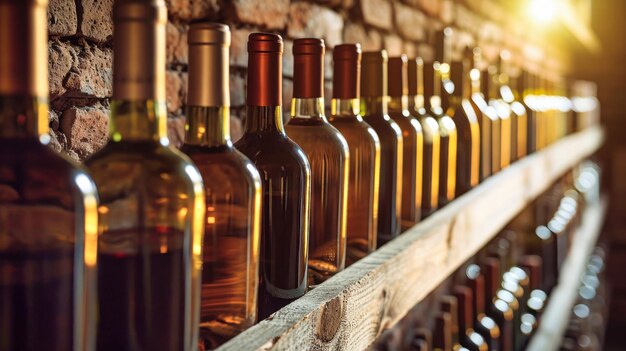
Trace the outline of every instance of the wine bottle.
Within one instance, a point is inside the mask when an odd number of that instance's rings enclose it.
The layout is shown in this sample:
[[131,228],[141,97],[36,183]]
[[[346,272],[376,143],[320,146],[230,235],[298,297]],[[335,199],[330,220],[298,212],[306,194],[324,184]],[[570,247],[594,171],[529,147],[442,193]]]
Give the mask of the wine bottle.
[[197,348],[197,341],[202,258],[201,254],[205,211],[203,183],[198,170],[189,159],[170,144],[166,132],[165,79],[165,30],[167,15],[165,1],[119,1],[114,4],[113,13],[115,31],[114,74],[109,144],[86,161],[100,193],[99,221],[103,231],[99,238],[98,264],[99,319],[97,345],[98,350],[129,350],[133,349],[190,350]]
[[380,51],[364,52],[362,56],[361,103],[361,114],[367,123],[371,125],[379,137],[381,145],[380,182],[378,207],[377,246],[381,246],[401,233],[401,210],[402,196],[403,142],[400,127],[388,116],[388,99],[387,70],[388,58],[386,50]]
[[201,341],[207,349],[213,349],[254,324],[256,320],[260,233],[261,189],[261,178],[250,160],[234,148],[230,135],[230,116],[229,65],[228,54],[231,38],[230,30],[226,25],[206,22],[191,23],[188,33],[189,57],[189,73],[185,131],[185,139],[182,151],[189,156],[196,165],[205,181],[206,205],[206,214],[204,222],[203,259],[200,318],[200,328]]
[[502,160],[501,161],[502,141],[502,120],[500,115],[494,106],[491,102],[497,91],[494,83],[495,67],[493,66],[488,66],[485,70],[481,71],[481,84],[482,94],[485,101],[485,105],[482,105],[482,112],[493,116],[491,127],[491,174],[495,174],[501,170]]
[[249,36],[248,44],[247,111],[244,134],[235,146],[253,162],[261,175],[262,185],[261,247],[259,277],[258,306],[258,319],[262,320],[305,293],[307,288],[307,271],[310,203],[311,169],[303,150],[285,134],[282,119],[282,64],[283,42],[279,35],[264,33],[253,33]]
[[454,89],[454,84],[449,80],[450,66],[450,58],[451,50],[450,46],[451,28],[445,28],[444,30],[437,32],[437,36],[435,48],[435,61],[424,64],[425,99],[427,108],[431,114],[437,121],[439,125],[440,137],[440,163],[438,201],[438,206],[441,207],[453,200],[456,192],[456,173],[457,139],[458,138],[456,126],[451,117],[447,115],[442,102],[442,94],[451,94]]
[[510,84],[510,65],[511,56],[510,52],[506,50],[502,50],[499,55],[497,70],[498,71],[497,78],[498,87],[497,100],[500,105],[497,109],[501,109],[504,115],[508,115],[508,127],[506,123],[506,117],[503,121],[503,128],[508,128],[503,130],[503,135],[509,134],[509,139],[510,143],[506,145],[509,154],[505,155],[503,150],[504,161],[509,164],[513,162],[517,159],[518,129],[518,124],[526,124],[526,115],[517,113],[512,107],[515,100]]
[[285,127],[287,135],[304,150],[311,168],[311,198],[308,267],[308,286],[313,287],[321,283],[345,267],[346,243],[346,215],[349,168],[349,152],[347,142],[338,130],[328,123],[324,111],[324,99],[323,95],[324,79],[323,71],[325,47],[323,39],[306,38],[295,40],[293,44],[294,66],[294,91],[291,107],[291,118]]
[[493,146],[493,142],[492,138],[493,134],[494,126],[500,122],[496,112],[492,107],[488,105],[482,90],[487,83],[482,80],[481,73],[479,69],[482,59],[482,54],[480,48],[476,47],[466,54],[472,57],[472,61],[470,74],[471,84],[471,97],[470,101],[479,121],[480,147],[480,158],[479,173],[480,181],[484,180],[492,174]]
[[500,120],[500,136],[499,165],[499,170],[510,166],[511,146],[512,145],[511,138],[511,113],[510,106],[505,101],[500,98],[500,92],[502,85],[500,81],[500,73],[498,67],[494,65],[487,66],[487,77],[491,82],[487,95],[488,104],[495,109]]
[[515,138],[517,143],[515,148],[516,152],[514,159],[520,159],[527,155],[528,149],[528,142],[529,138],[528,133],[529,115],[526,108],[522,102],[522,98],[520,90],[521,82],[519,67],[516,67],[509,78],[509,85],[513,99],[510,103],[512,112],[516,117],[516,134]]
[[405,54],[399,57],[390,57],[388,63],[388,93],[390,97],[388,106],[389,116],[397,123],[401,130],[403,138],[402,203],[401,225],[403,232],[418,223],[421,217],[422,190],[424,138],[420,122],[409,112],[408,97],[408,73],[407,68],[408,60]]
[[473,323],[475,329],[483,338],[488,344],[490,350],[500,350],[500,335],[501,335],[499,327],[493,319],[486,314],[491,311],[486,310],[485,306],[489,306],[491,310],[491,302],[486,305],[485,290],[485,284],[484,277],[481,273],[481,267],[475,264],[471,264],[466,267],[465,274],[466,283],[471,290],[473,296],[472,305],[475,316]]
[[49,145],[51,140],[48,118],[48,52],[46,12],[47,1],[8,0],[0,2],[0,112],[0,241],[0,350],[94,350],[97,246],[98,227],[97,216],[98,199],[93,181],[83,168],[65,156],[57,154]]
[[487,351],[487,345],[479,334],[475,334],[465,335],[465,329],[460,329],[460,318],[462,318],[458,305],[458,299],[453,295],[444,295],[441,299],[441,310],[444,312],[449,313],[450,317],[450,327],[452,339],[453,350],[458,350],[462,347],[472,351],[480,350],[478,351]]
[[468,287],[459,285],[454,287],[453,293],[457,300],[458,308],[458,324],[460,340],[461,344],[470,350],[489,350],[489,339],[483,337],[483,335],[474,330],[474,322],[476,314],[475,314],[473,306],[473,297],[472,290]]
[[421,219],[425,218],[438,208],[439,179],[440,161],[440,139],[439,126],[436,120],[429,115],[425,107],[424,88],[424,61],[419,57],[408,61],[408,89],[409,99],[413,101],[412,112],[417,118],[422,128],[424,144],[423,151],[422,176],[422,182]]
[[465,57],[459,61],[452,61],[450,69],[450,77],[455,86],[454,92],[448,95],[449,105],[446,115],[452,116],[457,129],[457,143],[456,190],[455,196],[457,197],[465,193],[478,184],[480,179],[480,129],[477,116],[471,104],[470,73],[471,57]]
[[347,198],[346,247],[346,266],[351,264],[375,250],[377,241],[378,205],[380,178],[380,167],[381,149],[379,137],[371,126],[365,122],[359,113],[361,49],[359,44],[342,44],[335,46],[333,53],[333,96],[329,121],[343,135],[347,142],[350,156],[349,161],[349,182]]
[[434,322],[433,339],[433,350],[440,351],[453,351],[454,347],[452,339],[452,329],[451,314],[447,312],[441,311],[436,314]]

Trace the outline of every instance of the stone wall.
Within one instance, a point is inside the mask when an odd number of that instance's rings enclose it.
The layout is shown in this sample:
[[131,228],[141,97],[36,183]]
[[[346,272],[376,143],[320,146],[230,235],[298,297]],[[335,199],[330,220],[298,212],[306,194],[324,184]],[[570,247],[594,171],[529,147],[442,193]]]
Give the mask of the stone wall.
[[[167,27],[167,97],[169,134],[174,143],[179,144],[183,134],[188,55],[186,31],[191,20],[204,18],[229,24],[232,32],[231,59],[231,74],[232,133],[235,140],[241,133],[241,121],[245,116],[245,80],[247,58],[246,45],[248,35],[255,31],[270,31],[280,33],[285,40],[283,101],[287,110],[292,93],[291,77],[293,69],[291,50],[293,38],[311,36],[324,38],[328,48],[326,69],[327,89],[326,95],[330,97],[330,79],[332,75],[331,52],[333,46],[343,42],[360,42],[364,50],[387,49],[391,55],[432,56],[432,49],[429,44],[434,32],[448,24],[455,29],[454,43],[457,50],[468,45],[480,44],[488,58],[494,56],[503,44],[526,64],[532,60],[546,62],[542,58],[550,57],[555,65],[561,61],[556,54],[546,54],[550,49],[538,35],[526,29],[522,21],[513,19],[510,13],[516,11],[514,1],[476,0],[314,0],[301,1],[285,0],[167,0],[169,21]],[[49,11],[50,124],[53,131],[53,144],[57,150],[63,150],[76,159],[83,160],[106,143],[108,135],[109,98],[112,94],[113,27],[111,18],[112,0],[50,0]]]

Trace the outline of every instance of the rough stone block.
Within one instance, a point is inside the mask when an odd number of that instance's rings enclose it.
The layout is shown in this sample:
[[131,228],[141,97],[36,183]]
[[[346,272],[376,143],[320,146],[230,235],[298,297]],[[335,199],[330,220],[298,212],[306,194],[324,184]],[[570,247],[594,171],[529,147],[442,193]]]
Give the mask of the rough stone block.
[[66,90],[63,84],[64,81],[71,69],[74,65],[74,61],[76,56],[74,49],[70,44],[56,40],[51,40],[49,43],[48,59],[49,81],[49,94],[51,99],[54,99],[63,94]]
[[48,6],[47,18],[48,22],[48,33],[52,36],[70,36],[76,34],[77,26],[77,12],[76,5],[74,0],[50,0]]
[[60,129],[67,139],[67,145],[69,149],[75,152],[82,161],[105,145],[108,140],[109,131],[108,126],[109,120],[108,111],[99,106],[95,107],[79,108],[71,108],[63,112],[60,122]]
[[80,24],[80,31],[85,37],[98,42],[105,42],[112,38],[113,32],[112,12],[113,4],[113,0],[81,0],[82,8],[82,20]]
[[424,40],[425,34],[424,35],[425,17],[423,13],[410,7],[397,2],[394,5],[395,20],[398,34],[407,39],[418,41]]
[[366,30],[362,25],[354,23],[347,23],[344,28],[344,41],[347,43],[360,43],[363,51],[380,50],[382,47],[382,39],[381,35],[377,31],[371,30]]
[[74,47],[77,57],[65,83],[65,87],[72,96],[77,96],[82,97],[87,96],[101,98],[111,97],[112,93],[112,61],[113,53],[111,49],[99,47],[82,41],[82,45]]
[[382,29],[390,30],[393,24],[392,21],[392,6],[390,0],[360,0],[362,14],[364,19],[365,23]]
[[343,18],[336,12],[328,8],[304,2],[298,2],[290,4],[289,17],[287,28],[287,33],[292,38],[310,37],[323,38],[327,46],[331,47],[341,43],[341,39],[343,28]]
[[287,23],[289,7],[289,0],[232,0],[227,3],[226,12],[232,15],[236,21],[260,26],[269,29],[283,29]]

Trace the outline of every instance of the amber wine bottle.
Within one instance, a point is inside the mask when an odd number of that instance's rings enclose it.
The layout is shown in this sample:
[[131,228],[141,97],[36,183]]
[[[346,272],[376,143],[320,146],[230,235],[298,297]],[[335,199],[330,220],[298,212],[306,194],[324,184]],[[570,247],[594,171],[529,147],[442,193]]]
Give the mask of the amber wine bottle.
[[479,105],[483,113],[493,118],[491,121],[491,167],[490,174],[495,174],[501,170],[501,139],[502,125],[500,116],[494,106],[490,102],[496,94],[496,90],[493,76],[495,73],[493,66],[490,66],[481,72],[481,90],[484,101],[484,104],[480,103]]
[[488,104],[482,91],[485,83],[482,79],[479,67],[482,60],[482,56],[480,48],[476,47],[466,54],[472,56],[472,61],[470,74],[471,84],[471,97],[470,101],[479,121],[480,145],[480,154],[479,177],[481,182],[492,174],[493,143],[492,139],[494,126],[499,124],[499,119],[495,110]]
[[519,69],[515,69],[513,74],[509,78],[509,85],[513,99],[510,103],[512,112],[516,117],[516,131],[515,140],[516,138],[515,155],[514,160],[520,159],[527,155],[528,143],[528,128],[529,118],[527,110],[522,101],[522,97],[520,91],[521,78],[520,76]]
[[341,132],[347,142],[350,156],[346,228],[347,243],[346,248],[346,265],[349,265],[375,250],[377,241],[378,207],[380,167],[380,142],[378,136],[372,127],[364,121],[359,112],[361,49],[359,44],[342,44],[335,47],[333,51],[333,97],[331,107],[330,123]]
[[471,264],[466,267],[465,273],[466,285],[470,288],[472,295],[472,307],[474,312],[475,318],[473,322],[474,328],[483,338],[487,343],[490,350],[500,350],[500,330],[498,324],[486,313],[490,313],[492,302],[487,302],[485,298],[485,284],[484,277],[481,273],[481,267],[475,264]]
[[423,139],[424,141],[422,171],[422,187],[421,216],[422,220],[438,208],[439,181],[440,161],[440,139],[439,126],[436,120],[430,116],[425,107],[424,88],[424,61],[419,57],[408,61],[408,90],[409,98],[413,103],[412,111],[422,126]]
[[185,134],[185,140],[182,151],[188,155],[197,166],[205,182],[206,204],[206,216],[204,220],[203,260],[200,314],[200,338],[206,349],[213,349],[254,324],[256,320],[260,234],[261,186],[260,176],[250,160],[234,148],[230,135],[229,110],[230,104],[228,52],[231,38],[227,25],[203,22],[197,22],[190,25],[188,34],[189,54],[189,74]]
[[329,123],[325,116],[323,91],[324,76],[323,71],[325,47],[323,39],[305,38],[295,40],[293,44],[294,66],[294,93],[291,105],[291,118],[285,127],[287,135],[304,150],[311,168],[311,198],[308,265],[308,286],[313,287],[321,283],[345,267],[346,243],[346,215],[349,168],[349,152],[347,142],[338,130]]
[[479,170],[480,162],[480,129],[478,119],[470,101],[471,97],[470,80],[470,57],[457,61],[453,61],[451,65],[451,80],[455,85],[455,89],[453,93],[447,96],[450,103],[446,114],[452,117],[455,123],[458,136],[456,178],[457,183],[455,196],[457,197],[465,193],[478,184],[480,174]]
[[259,274],[258,309],[258,319],[262,320],[305,293],[307,288],[307,273],[311,171],[308,161],[303,150],[286,135],[282,120],[282,64],[283,42],[279,35],[264,33],[254,33],[249,36],[248,44],[247,111],[244,134],[235,146],[255,164],[261,176],[262,185],[261,248]]
[[[499,93],[501,85],[499,79],[500,75],[497,66],[491,65],[487,67],[485,81],[487,85],[487,90],[486,95],[488,104],[494,108],[499,118],[499,133],[494,127],[494,136],[492,136],[493,141],[499,140],[499,151],[494,150],[494,162],[499,162],[497,169],[498,171],[509,166],[510,162],[511,148],[511,113],[510,106],[501,98]],[[495,136],[497,132],[498,137]]]
[[0,2],[0,98],[0,227],[0,330],[0,350],[94,350],[95,290],[97,251],[97,198],[95,185],[84,169],[68,158],[59,155],[48,146],[51,139],[48,124],[48,76],[46,10],[47,0],[8,0]]
[[387,70],[388,58],[386,50],[367,52],[362,54],[361,105],[361,113],[367,123],[371,125],[378,135],[381,143],[380,182],[378,207],[377,246],[381,246],[400,234],[401,228],[402,179],[403,143],[400,127],[388,116]]
[[401,130],[403,139],[402,202],[401,226],[402,230],[406,230],[418,223],[421,217],[422,187],[422,174],[424,143],[424,137],[420,122],[409,112],[408,95],[408,60],[405,54],[399,57],[390,57],[388,63],[388,92],[389,96],[388,111],[390,117],[397,123]]
[[101,203],[98,209],[101,232],[98,243],[98,289],[99,317],[97,343],[98,350],[127,350],[142,349],[165,350],[191,350],[197,348],[202,243],[205,209],[202,179],[197,169],[187,157],[170,145],[166,132],[165,81],[165,29],[167,14],[165,1],[117,1],[113,9],[115,32],[114,73],[112,108],[110,123],[110,142],[86,162],[99,190]]

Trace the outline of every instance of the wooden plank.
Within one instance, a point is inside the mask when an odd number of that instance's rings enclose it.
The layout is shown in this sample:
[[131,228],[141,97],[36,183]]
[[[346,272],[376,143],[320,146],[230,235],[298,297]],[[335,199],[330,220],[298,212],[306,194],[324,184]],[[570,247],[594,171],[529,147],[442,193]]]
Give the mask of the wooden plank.
[[368,347],[383,330],[392,326],[448,276],[489,241],[522,209],[569,169],[598,149],[605,135],[599,126],[567,137],[545,149],[519,161],[489,179],[392,241],[309,292],[304,296],[222,346],[219,350],[334,350],[338,349],[359,350]]
[[558,284],[551,294],[549,302],[542,317],[539,328],[528,347],[528,351],[545,351],[558,350],[568,325],[572,309],[577,300],[577,295],[588,260],[594,248],[603,225],[608,206],[607,198],[603,198],[600,202],[589,207],[585,210],[581,227],[576,232],[570,252],[563,265]]

